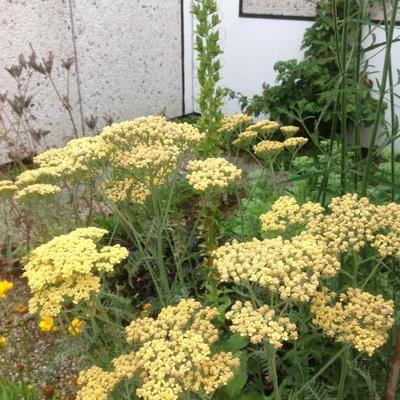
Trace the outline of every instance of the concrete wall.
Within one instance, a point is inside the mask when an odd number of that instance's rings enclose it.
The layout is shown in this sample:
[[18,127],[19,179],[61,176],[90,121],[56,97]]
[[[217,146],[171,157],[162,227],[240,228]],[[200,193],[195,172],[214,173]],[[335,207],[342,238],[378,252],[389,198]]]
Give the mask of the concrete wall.
[[[169,116],[182,115],[182,59],[181,55],[182,37],[181,0],[0,0],[0,93],[7,93],[10,98],[17,92],[15,80],[3,69],[17,61],[18,54],[30,55],[30,42],[41,60],[51,50],[54,54],[54,80],[61,94],[69,92],[73,115],[80,134],[84,128],[89,133],[81,120],[92,114],[98,118],[97,129],[105,125],[104,116],[111,116],[116,121],[153,113],[165,113]],[[36,73],[29,83],[29,92],[34,96],[31,110],[37,120],[30,119],[30,126],[51,131],[41,143],[41,147],[61,145],[74,131],[66,113],[62,109],[50,81]],[[68,83],[66,70],[61,67],[61,60],[73,56],[77,62],[70,70]],[[0,161],[6,159],[4,144],[0,149]],[[10,123],[1,111],[0,103],[0,113],[10,128]]]

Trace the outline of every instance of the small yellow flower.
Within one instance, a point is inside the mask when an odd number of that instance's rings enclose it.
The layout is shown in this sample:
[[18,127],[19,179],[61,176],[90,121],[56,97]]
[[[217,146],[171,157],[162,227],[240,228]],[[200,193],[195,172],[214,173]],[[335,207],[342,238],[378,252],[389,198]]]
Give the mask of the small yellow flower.
[[40,322],[39,323],[39,329],[43,332],[54,332],[58,331],[58,328],[55,323],[54,319],[50,316],[43,316]]
[[6,346],[8,342],[8,339],[6,337],[2,336],[0,336],[0,348],[2,348]]
[[68,328],[68,330],[69,334],[73,336],[77,336],[81,334],[84,326],[85,322],[77,318],[72,320]]
[[1,282],[0,280],[0,298],[4,298],[9,290],[13,288],[13,283],[10,282],[6,280],[2,280]]

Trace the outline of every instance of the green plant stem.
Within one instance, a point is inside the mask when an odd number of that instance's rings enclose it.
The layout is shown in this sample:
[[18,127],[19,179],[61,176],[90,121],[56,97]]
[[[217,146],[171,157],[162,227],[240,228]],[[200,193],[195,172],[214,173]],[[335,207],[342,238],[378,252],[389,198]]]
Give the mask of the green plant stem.
[[343,399],[344,391],[345,384],[348,371],[349,356],[350,348],[347,347],[345,351],[342,353],[341,358],[341,371],[338,389],[337,400],[341,400]]
[[347,344],[346,345],[342,347],[342,349],[337,352],[315,375],[311,378],[294,394],[293,399],[296,399],[302,392],[328,369],[337,359],[341,357],[341,355],[351,346]]
[[277,370],[276,361],[276,351],[271,345],[267,344],[266,345],[266,352],[268,361],[269,371],[272,380],[274,391],[274,399],[277,400],[281,400]]
[[[391,170],[391,200],[395,201],[396,186],[395,165],[395,149],[396,127],[396,123],[397,119],[395,111],[394,85],[393,78],[393,74],[392,61],[390,57],[389,64],[389,71],[388,75],[390,91],[390,107],[391,129],[391,140],[390,144],[391,152],[390,156]],[[387,8],[386,1],[382,0],[382,6],[384,14],[385,32],[389,32],[389,24]]]
[[[366,160],[362,184],[361,193],[364,197],[366,195],[369,182],[372,164],[372,160],[375,150],[375,145],[383,108],[389,69],[391,65],[391,54],[394,30],[396,22],[397,13],[394,11],[392,13],[389,26],[385,26],[386,38],[387,41],[382,77],[379,89],[380,94],[379,97],[375,120],[372,133],[369,144],[367,157]],[[397,9],[399,4],[399,0],[393,0],[393,10]]]

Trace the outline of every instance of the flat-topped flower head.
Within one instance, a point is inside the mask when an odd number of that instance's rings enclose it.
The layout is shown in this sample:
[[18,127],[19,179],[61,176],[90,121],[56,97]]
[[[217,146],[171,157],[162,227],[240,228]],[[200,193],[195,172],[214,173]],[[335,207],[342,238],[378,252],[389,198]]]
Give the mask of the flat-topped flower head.
[[15,200],[20,202],[25,201],[36,199],[42,199],[52,197],[60,193],[61,192],[61,188],[55,185],[47,184],[41,184],[33,184],[25,187],[17,192],[14,196]]
[[16,179],[16,184],[19,189],[35,184],[52,183],[56,182],[61,176],[61,174],[57,167],[41,167],[39,168],[25,171],[18,175]]
[[285,147],[283,143],[278,141],[264,140],[253,147],[254,153],[259,156],[262,157],[273,158],[275,157],[285,149]]
[[262,240],[254,239],[252,241],[240,243],[236,241],[226,244],[213,252],[213,266],[219,274],[219,278],[223,283],[232,281],[237,284],[255,283],[270,292],[278,293],[283,300],[290,299],[299,302],[308,302],[318,289],[321,278],[334,276],[340,268],[340,264],[336,257],[336,253],[331,252],[326,243],[317,241],[312,235],[303,234],[284,241],[282,237]]
[[242,171],[232,164],[223,158],[208,158],[204,160],[194,160],[189,162],[187,168],[188,171],[187,178],[191,186],[195,189],[202,192],[213,189],[218,190],[225,189],[240,178]]
[[179,147],[180,151],[185,151],[201,142],[206,136],[196,128],[188,123],[177,123],[168,121],[165,117],[159,116],[150,116],[137,118],[131,121],[125,121],[113,124],[104,128],[100,135],[101,138],[108,143],[112,143],[118,150],[131,149],[141,146],[149,146],[157,144],[166,147],[171,146],[175,146]]
[[287,138],[290,138],[296,135],[300,130],[300,128],[295,126],[287,125],[289,126],[281,126],[280,129],[281,133]]
[[284,147],[289,150],[293,151],[297,151],[298,150],[303,146],[308,143],[308,139],[303,137],[293,137],[286,139],[283,143]]
[[24,277],[28,278],[28,283],[32,293],[32,297],[29,303],[30,312],[34,313],[38,312],[42,315],[55,316],[60,312],[64,301],[70,300],[74,303],[89,299],[91,294],[99,290],[100,284],[100,278],[96,276],[96,272],[110,272],[118,264],[128,256],[128,250],[119,245],[102,247],[97,244],[108,231],[97,228],[79,228],[70,233],[56,237],[47,243],[36,248],[26,257]]
[[313,323],[320,328],[328,336],[341,343],[351,343],[359,352],[365,352],[370,356],[388,340],[388,333],[394,322],[394,304],[392,300],[385,301],[381,295],[375,296],[356,288],[349,288],[346,292],[339,295],[339,299],[335,304],[336,293],[330,292],[325,288],[314,296],[311,303],[311,310],[314,315]]
[[292,340],[296,340],[298,336],[296,325],[290,322],[289,318],[283,317],[277,317],[275,311],[267,305],[255,309],[250,302],[244,302],[237,301],[232,307],[230,311],[226,313],[227,320],[231,320],[232,324],[230,328],[232,332],[239,333],[241,336],[250,337],[251,342],[255,344],[266,341],[276,349],[281,348],[284,341]]
[[150,190],[149,185],[139,182],[133,178],[123,178],[104,182],[102,185],[102,189],[104,193],[108,200],[114,203],[129,202],[140,205],[144,204],[150,195]]
[[257,131],[245,130],[239,134],[238,138],[233,141],[232,144],[238,147],[244,147],[250,145],[255,138],[256,138],[258,134]]
[[109,372],[93,367],[79,375],[79,383],[83,386],[77,396],[77,400],[105,400],[119,382],[137,376],[140,382],[135,394],[140,398],[147,400],[178,400],[182,394],[187,392],[198,393],[208,397],[220,387],[228,383],[233,378],[233,369],[239,365],[239,360],[229,353],[220,352],[213,354],[210,346],[218,340],[218,331],[211,322],[218,314],[217,309],[208,307],[203,308],[200,303],[192,299],[183,300],[177,305],[163,308],[157,318],[145,317],[132,322],[126,329],[127,342],[136,347],[137,350],[114,359],[112,363],[114,368]]
[[270,231],[285,232],[288,227],[305,224],[310,218],[315,218],[321,216],[325,211],[323,207],[318,203],[308,202],[301,205],[291,196],[282,196],[275,201],[275,202],[272,206],[270,211],[260,216],[260,220],[262,224],[262,231]]
[[325,242],[332,252],[341,253],[349,251],[358,252],[368,245],[376,249],[382,257],[391,256],[400,257],[400,205],[393,203],[378,206],[372,205],[366,197],[360,197],[356,194],[348,194],[332,199],[327,211],[318,203],[307,202],[301,206],[294,198],[287,196],[282,196],[272,205],[271,210],[260,216],[263,231],[285,232],[289,228],[303,228],[304,232],[315,237],[319,242]]
[[99,163],[103,162],[109,159],[112,148],[98,135],[93,137],[86,137],[70,140],[64,147],[57,149],[50,149],[34,158],[35,164],[42,168],[46,168],[43,172],[44,175],[50,171],[52,175],[65,179],[72,179],[86,177],[92,177],[95,173]]
[[221,128],[219,128],[218,132],[223,134],[228,133],[230,133],[239,130],[241,131],[248,127],[252,122],[252,117],[246,114],[244,114],[238,113],[240,114],[236,114],[223,117],[222,124]]
[[271,137],[274,133],[278,131],[280,126],[277,122],[269,120],[262,120],[248,127],[246,130],[249,131],[257,132],[260,136],[267,137]]

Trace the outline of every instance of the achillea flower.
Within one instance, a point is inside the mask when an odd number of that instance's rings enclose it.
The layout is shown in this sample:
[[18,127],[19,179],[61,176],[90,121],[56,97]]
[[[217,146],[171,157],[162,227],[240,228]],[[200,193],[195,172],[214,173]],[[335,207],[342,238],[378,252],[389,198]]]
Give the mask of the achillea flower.
[[2,336],[0,336],[0,348],[6,347],[8,343],[8,339],[6,337]]
[[256,155],[266,157],[273,158],[277,156],[277,155],[285,149],[284,145],[282,142],[276,141],[264,140],[253,147],[253,149]]
[[379,253],[382,257],[391,256],[398,258],[400,258],[400,204],[394,203],[390,203],[383,206],[377,206],[375,209],[374,221],[376,232],[371,244]]
[[400,205],[394,203],[378,206],[371,204],[367,198],[360,198],[355,194],[347,194],[341,197],[333,198],[328,206],[330,210],[326,211],[317,203],[309,202],[302,205],[298,204],[295,199],[288,196],[281,197],[274,203],[270,211],[261,216],[262,229],[266,231],[277,231],[284,232],[290,227],[295,227],[304,224],[304,233],[314,236],[316,240],[326,243],[331,252],[343,253],[350,250],[357,253],[368,244],[377,250],[383,257],[388,256],[400,257]]
[[324,240],[329,246],[337,251],[344,252],[351,250],[358,252],[370,241],[374,241],[375,233],[379,228],[376,216],[376,207],[368,202],[368,198],[360,198],[355,194],[346,194],[344,196],[332,199],[329,205],[330,212],[323,215],[318,215],[314,218],[310,218],[307,225],[307,231],[314,235],[319,240]]
[[351,343],[359,352],[365,352],[370,356],[387,341],[388,333],[394,322],[394,304],[392,300],[385,301],[381,295],[375,296],[354,288],[350,288],[344,293],[340,294],[338,302],[332,304],[337,294],[324,289],[315,295],[311,303],[311,310],[314,315],[313,323],[320,328],[327,336],[332,337],[335,341],[343,343]]
[[52,175],[61,177],[65,179],[74,179],[77,177],[81,178],[87,175],[92,176],[95,172],[99,163],[109,159],[112,148],[99,136],[86,137],[70,140],[63,148],[57,149],[50,149],[34,158],[34,162],[41,168],[45,168],[44,174],[50,171]]
[[17,192],[13,198],[17,201],[24,201],[32,199],[53,197],[55,195],[61,192],[61,188],[57,186],[48,184],[32,184],[34,185],[27,186]]
[[296,340],[298,336],[296,325],[290,322],[289,318],[283,317],[277,318],[274,310],[266,305],[255,310],[250,302],[243,302],[237,301],[226,315],[227,319],[231,320],[232,324],[230,328],[232,332],[238,333],[242,336],[250,337],[251,342],[255,344],[260,343],[265,340],[269,342],[275,349],[281,348],[284,341],[292,340]]
[[0,298],[4,298],[7,294],[7,292],[13,288],[13,283],[7,280],[3,280],[1,281],[0,282]]
[[257,137],[258,133],[255,131],[250,131],[246,130],[239,134],[238,138],[233,141],[232,144],[236,146],[240,147],[248,145]]
[[296,135],[300,130],[300,128],[295,126],[283,126],[279,128],[282,133],[286,138],[290,138]]
[[37,169],[27,170],[18,175],[16,179],[16,184],[19,189],[24,188],[22,187],[29,186],[34,184],[43,183],[47,183],[57,181],[57,179],[61,177],[61,175],[57,168],[58,167],[42,167]]
[[79,384],[83,385],[77,396],[77,400],[106,400],[108,395],[120,381],[131,378],[136,375],[141,378],[141,382],[135,393],[138,397],[147,400],[177,400],[181,394],[189,391],[209,396],[217,389],[229,382],[233,375],[232,369],[239,365],[239,360],[235,358],[229,353],[220,353],[212,354],[211,346],[218,338],[218,332],[210,321],[219,314],[216,308],[203,308],[197,301],[189,299],[181,301],[177,306],[164,308],[156,319],[146,317],[134,321],[126,329],[127,342],[139,346],[138,350],[121,356],[113,360],[114,369],[110,372],[106,372],[97,367],[93,367],[87,371],[80,373]]
[[38,326],[39,326],[39,329],[43,332],[49,333],[52,332],[56,332],[59,330],[54,320],[51,316],[45,315],[43,316],[42,316]]
[[18,189],[14,182],[9,180],[2,180],[4,181],[0,181],[0,198],[4,198],[9,197],[15,192],[18,190]]
[[68,327],[68,331],[70,335],[74,336],[78,336],[82,333],[85,322],[79,319],[75,318],[76,319],[73,319]]
[[284,141],[283,144],[286,149],[293,150],[297,150],[301,148],[303,146],[308,143],[308,139],[303,137],[291,137],[293,138],[289,138]]
[[260,216],[260,220],[262,224],[262,231],[274,231],[285,232],[287,228],[295,225],[304,224],[308,219],[321,216],[325,210],[319,203],[308,202],[300,206],[297,201],[291,196],[281,196],[272,206],[270,211]]
[[109,200],[115,203],[127,202],[131,202],[135,204],[143,205],[151,193],[148,185],[142,183],[133,178],[123,178],[125,179],[107,181],[103,183],[102,188],[105,195]]
[[183,152],[188,150],[199,143],[204,139],[205,135],[196,128],[189,124],[185,123],[176,123],[167,121],[166,117],[156,116],[150,116],[137,118],[131,121],[126,121],[119,123],[113,124],[104,128],[100,136],[105,142],[113,144],[119,151],[133,149],[139,146],[149,146],[158,144],[165,147],[172,146],[177,146]]
[[197,190],[203,192],[210,189],[225,189],[236,180],[240,179],[242,171],[232,164],[223,158],[209,158],[204,160],[194,160],[189,162],[187,168],[188,171],[187,178],[191,186],[192,186]]
[[218,248],[213,254],[213,267],[218,271],[221,282],[233,281],[237,284],[246,283],[256,283],[268,291],[279,294],[283,300],[290,299],[304,302],[309,301],[319,287],[320,278],[334,276],[340,268],[340,264],[336,257],[336,253],[332,252],[326,244],[315,239],[312,235],[303,234],[284,241],[281,237],[259,241],[261,240],[255,239],[249,242],[241,243],[234,241]]
[[224,116],[222,122],[222,126],[218,131],[218,132],[223,134],[228,133],[230,133],[237,130],[238,129],[243,130],[249,126],[252,122],[252,117],[246,114],[242,114],[238,113],[240,114],[228,115],[230,116]]
[[256,132],[264,137],[270,137],[277,131],[278,131],[280,126],[278,122],[267,120],[262,120],[250,126],[245,130],[249,131]]
[[128,250],[118,245],[101,247],[97,244],[106,233],[104,229],[92,228],[79,228],[68,234],[59,236],[31,251],[26,260],[24,276],[27,278],[32,294],[29,304],[30,313],[39,312],[43,315],[55,316],[60,312],[65,299],[70,299],[74,303],[89,299],[91,294],[99,290],[100,280],[95,274],[99,272],[109,272],[124,259],[128,256]]

